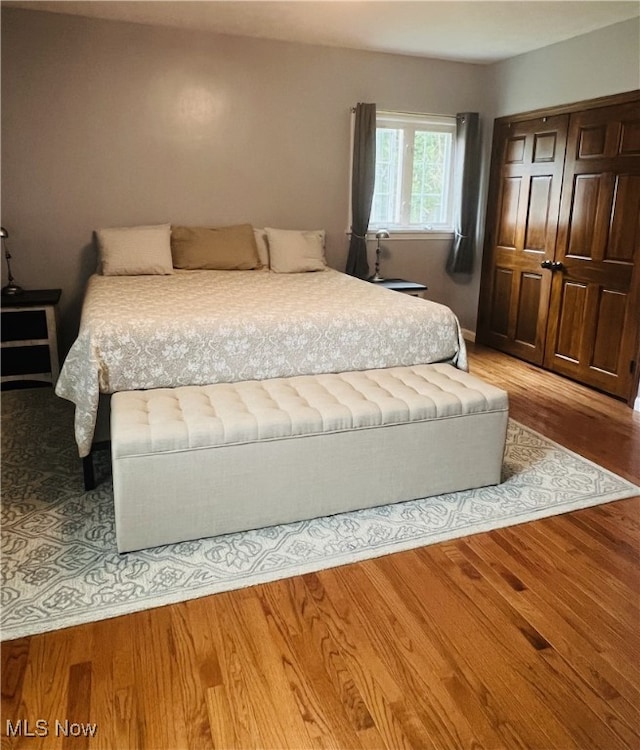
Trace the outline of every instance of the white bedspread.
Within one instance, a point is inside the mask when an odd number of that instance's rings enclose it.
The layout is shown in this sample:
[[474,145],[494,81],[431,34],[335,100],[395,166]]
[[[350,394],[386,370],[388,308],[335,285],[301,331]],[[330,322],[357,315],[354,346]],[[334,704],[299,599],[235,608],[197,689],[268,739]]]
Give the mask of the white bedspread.
[[79,334],[65,361],[56,388],[57,395],[76,403],[75,430],[80,457],[90,453],[100,393],[185,385],[196,385],[439,362],[451,362],[462,369],[467,369],[466,352],[458,321],[449,307],[387,290],[332,270],[314,273],[278,274],[267,271],[181,271],[168,276],[90,277],[84,303]]

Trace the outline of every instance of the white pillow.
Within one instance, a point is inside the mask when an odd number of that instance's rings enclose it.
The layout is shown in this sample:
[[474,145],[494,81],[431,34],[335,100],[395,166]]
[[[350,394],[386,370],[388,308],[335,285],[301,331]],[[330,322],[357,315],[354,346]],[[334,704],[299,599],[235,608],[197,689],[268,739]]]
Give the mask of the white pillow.
[[321,230],[304,231],[275,229],[267,227],[265,231],[268,239],[270,263],[271,270],[278,273],[296,273],[325,270],[326,266],[324,253],[325,231]]
[[254,234],[258,251],[258,255],[261,263],[264,268],[269,268],[270,263],[269,260],[269,252],[267,236],[265,229],[259,228],[254,228]]
[[98,243],[100,268],[103,275],[128,275],[173,274],[173,268],[170,239],[171,235],[171,224],[158,225],[100,229],[96,232]]

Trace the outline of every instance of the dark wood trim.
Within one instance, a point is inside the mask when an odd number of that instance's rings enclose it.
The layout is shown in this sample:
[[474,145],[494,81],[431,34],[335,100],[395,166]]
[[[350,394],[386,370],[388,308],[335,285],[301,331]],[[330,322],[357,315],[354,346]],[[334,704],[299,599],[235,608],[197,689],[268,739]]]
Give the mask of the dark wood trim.
[[630,103],[640,100],[640,89],[630,91],[567,104],[533,110],[526,112],[498,117],[494,122],[494,134],[495,132],[495,123],[501,123],[518,122],[543,117],[547,117],[565,114],[569,114],[580,111],[602,107]]
[[492,271],[494,259],[492,250],[493,236],[496,230],[496,212],[489,213],[489,207],[494,206],[498,197],[501,178],[500,164],[502,155],[498,147],[501,136],[501,130],[498,120],[495,119],[493,129],[488,191],[486,211],[479,295],[479,302],[477,314],[477,343],[485,343],[485,335],[488,330],[488,321],[490,314],[490,298],[492,290]]

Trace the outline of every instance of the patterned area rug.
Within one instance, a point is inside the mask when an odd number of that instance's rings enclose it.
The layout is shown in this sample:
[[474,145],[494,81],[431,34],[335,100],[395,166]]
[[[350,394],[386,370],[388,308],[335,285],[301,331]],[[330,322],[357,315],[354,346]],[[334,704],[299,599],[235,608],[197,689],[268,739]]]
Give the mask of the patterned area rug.
[[29,389],[2,393],[2,546],[1,635],[3,640],[39,633],[374,557],[640,494],[640,488],[567,450],[512,420],[510,424],[501,486],[456,493],[291,524],[172,545],[121,555],[116,552],[112,492],[108,450],[97,453],[98,488],[84,493],[81,468],[73,438],[73,405],[54,396],[51,389]]

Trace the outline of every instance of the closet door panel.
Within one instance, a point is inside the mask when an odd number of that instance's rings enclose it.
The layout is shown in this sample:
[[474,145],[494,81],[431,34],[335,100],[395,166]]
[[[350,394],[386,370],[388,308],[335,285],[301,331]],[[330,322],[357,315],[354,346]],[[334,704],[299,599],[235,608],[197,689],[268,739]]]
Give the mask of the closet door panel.
[[611,218],[610,240],[606,250],[605,260],[633,264],[634,260],[634,250],[637,246],[640,232],[640,175],[617,175],[615,190],[616,199],[613,204]]
[[509,325],[511,301],[511,294],[513,286],[513,273],[509,268],[498,268],[495,271],[494,281],[493,285],[494,291],[491,307],[490,327],[495,337],[507,337],[509,332]]
[[497,245],[504,250],[515,250],[517,242],[518,214],[522,181],[522,177],[509,177],[504,180],[502,190],[502,198],[500,206],[498,225],[498,236]]
[[[567,146],[555,262],[561,264],[553,279],[545,361],[547,367],[618,396],[628,396],[631,385],[639,319],[640,246],[640,116],[637,103],[583,111],[571,116]],[[566,344],[570,339],[572,343],[570,354]],[[574,336],[569,335],[572,328],[578,329]]]
[[549,232],[549,211],[553,181],[550,175],[532,177],[530,185],[529,205],[527,215],[527,223],[524,241],[525,252],[536,252],[545,254],[547,239]]
[[602,178],[599,174],[576,175],[573,186],[573,204],[568,233],[568,246],[566,255],[577,258],[592,259],[594,252],[594,244],[599,227],[603,226],[602,217],[598,216],[602,195],[601,184]]
[[585,313],[587,308],[586,303],[588,289],[586,285],[570,281],[566,281],[563,285],[561,302],[557,313],[558,323],[558,331],[556,351],[557,356],[567,361],[577,363],[580,359],[580,352]]
[[494,174],[490,200],[496,209],[488,228],[490,261],[484,276],[478,325],[478,340],[537,364],[543,363],[551,280],[551,272],[540,265],[545,261],[552,261],[554,254],[568,115],[513,123],[498,123],[494,140]]
[[615,375],[623,341],[624,332],[625,310],[628,296],[615,290],[601,289],[597,307],[597,311],[595,323],[595,333],[593,345],[592,367],[603,372]]
[[516,322],[516,329],[513,337],[518,344],[535,348],[539,325],[541,294],[543,284],[541,274],[526,272],[521,274]]

